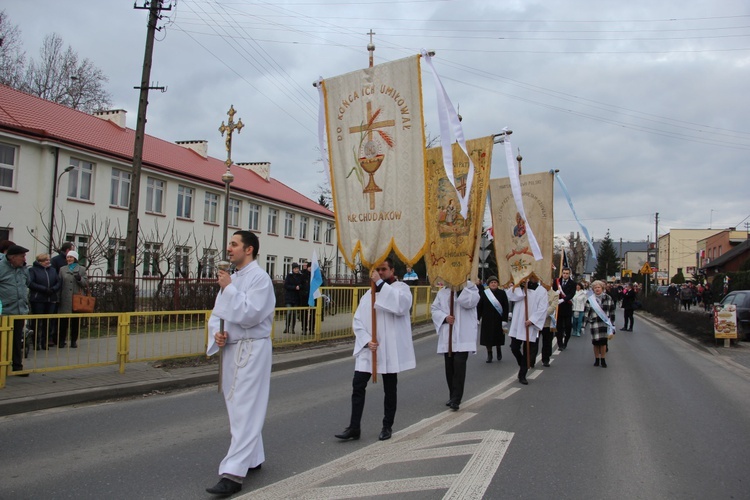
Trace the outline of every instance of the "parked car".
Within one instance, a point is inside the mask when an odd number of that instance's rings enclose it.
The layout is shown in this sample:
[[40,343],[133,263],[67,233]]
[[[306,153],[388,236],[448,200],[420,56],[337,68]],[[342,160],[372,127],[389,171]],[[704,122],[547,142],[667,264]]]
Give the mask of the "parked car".
[[656,290],[658,295],[664,296],[668,296],[669,285],[661,285],[659,286],[658,286]]
[[731,292],[724,297],[720,303],[723,306],[733,304],[736,306],[736,310],[738,331],[738,340],[750,340],[750,290],[739,290]]

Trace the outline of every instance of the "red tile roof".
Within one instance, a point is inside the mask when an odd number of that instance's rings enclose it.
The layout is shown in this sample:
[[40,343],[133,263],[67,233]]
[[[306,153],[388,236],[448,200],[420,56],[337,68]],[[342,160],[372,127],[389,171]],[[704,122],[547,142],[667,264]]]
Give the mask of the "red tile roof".
[[[135,134],[134,130],[120,127],[111,121],[97,117],[0,85],[0,128],[37,139],[57,142],[132,163]],[[146,134],[144,143],[143,166],[191,178],[224,189],[221,177],[226,170],[224,161],[210,157],[205,158],[190,149]],[[334,213],[274,178],[267,181],[254,172],[234,165],[231,170],[235,177],[231,187],[234,192],[240,192],[310,211],[332,218]]]

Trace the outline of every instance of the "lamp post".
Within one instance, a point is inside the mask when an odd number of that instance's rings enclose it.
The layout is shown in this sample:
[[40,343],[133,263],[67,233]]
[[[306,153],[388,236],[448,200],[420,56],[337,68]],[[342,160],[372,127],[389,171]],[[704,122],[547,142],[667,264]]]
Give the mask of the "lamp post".
[[53,193],[51,206],[50,225],[49,230],[48,247],[48,251],[50,254],[53,250],[54,227],[55,223],[56,200],[59,194],[59,185],[61,178],[64,174],[68,173],[74,169],[76,165],[68,165],[57,177],[55,183],[53,187]]

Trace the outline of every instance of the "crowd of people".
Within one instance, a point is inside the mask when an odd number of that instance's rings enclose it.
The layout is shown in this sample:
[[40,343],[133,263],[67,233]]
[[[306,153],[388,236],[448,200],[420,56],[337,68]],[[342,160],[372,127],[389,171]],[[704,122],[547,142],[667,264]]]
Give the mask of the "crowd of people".
[[[28,249],[9,240],[2,240],[0,244],[0,305],[3,315],[7,316],[32,314],[37,315],[64,314],[69,315],[73,313],[73,295],[82,294],[88,285],[85,269],[78,264],[79,256],[71,242],[64,243],[55,258],[46,253],[38,254],[29,268],[26,261]],[[78,347],[80,319],[68,316],[57,320],[42,318],[29,322],[35,350],[46,350],[53,347],[66,348],[70,337],[69,348],[74,349]],[[12,368],[13,372],[23,371],[24,328],[26,320],[16,318],[13,322]],[[29,376],[27,372],[19,376]]]

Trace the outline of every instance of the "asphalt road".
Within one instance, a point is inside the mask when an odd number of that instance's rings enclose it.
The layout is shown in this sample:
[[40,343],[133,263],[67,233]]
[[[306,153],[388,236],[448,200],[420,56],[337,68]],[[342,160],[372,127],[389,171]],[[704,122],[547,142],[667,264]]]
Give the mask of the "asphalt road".
[[[435,354],[435,336],[417,341],[417,368],[399,376],[399,407],[391,441],[377,442],[382,416],[382,387],[369,385],[361,440],[341,443],[332,436],[348,424],[352,362],[350,358],[274,374],[264,438],[267,458],[262,470],[249,476],[242,491],[250,498],[341,498],[383,496],[393,498],[701,498],[750,498],[750,480],[745,478],[750,452],[750,376],[640,321],[634,333],[620,332],[612,343],[608,369],[592,367],[593,355],[588,338],[573,338],[566,352],[554,355],[551,367],[532,371],[528,387],[515,382],[516,365],[506,345],[502,363],[484,364],[484,352],[470,358],[465,399],[459,412],[447,411],[442,357]],[[0,498],[209,499],[204,489],[217,481],[216,470],[229,442],[226,412],[215,386],[101,404],[42,411],[0,418]]]

